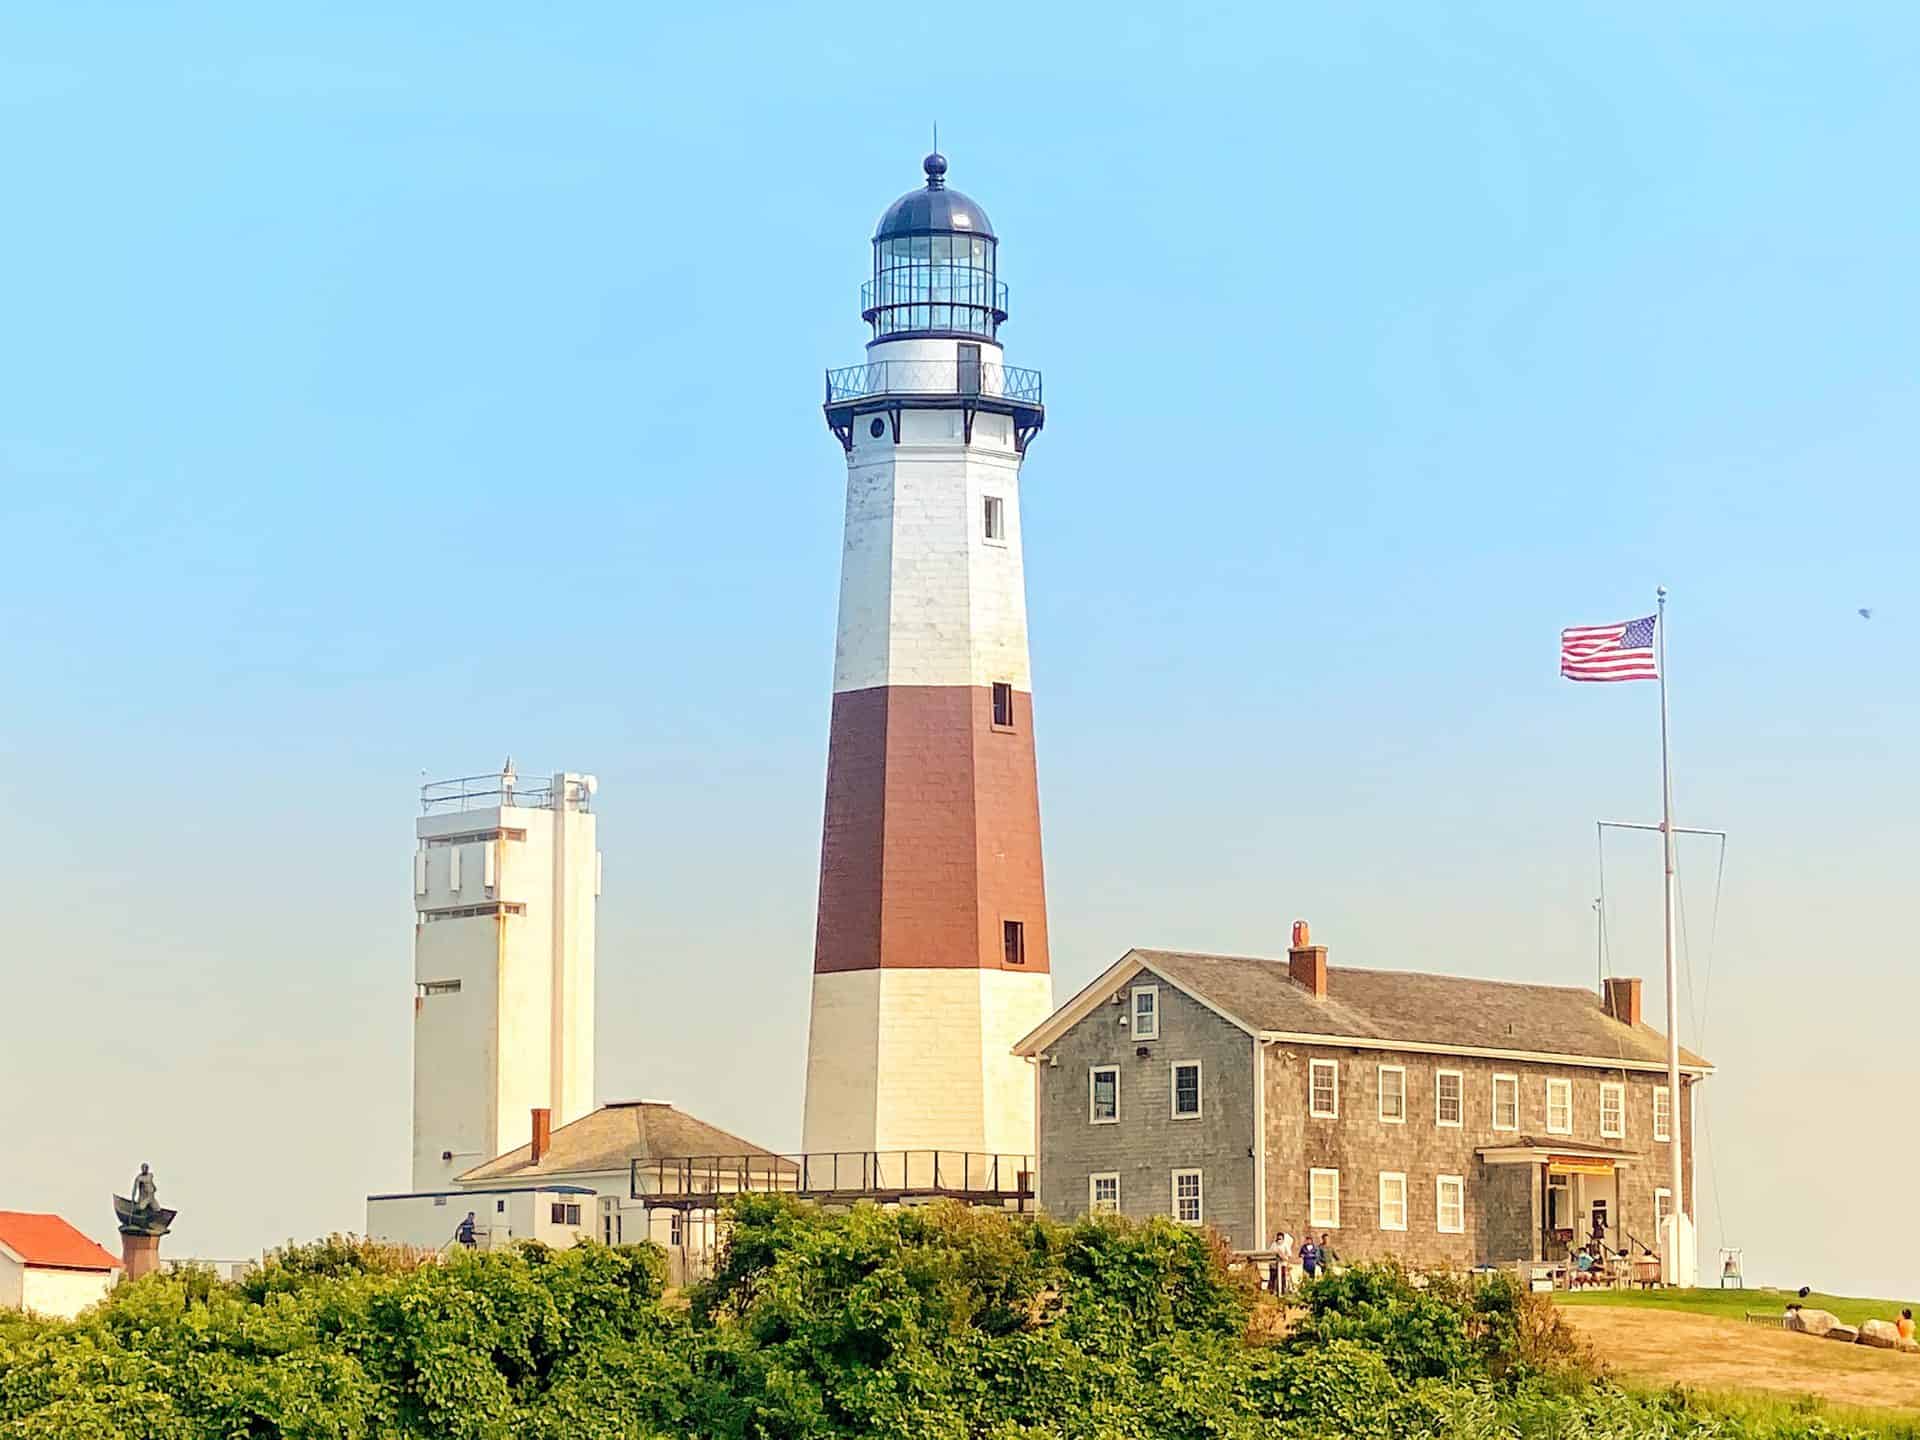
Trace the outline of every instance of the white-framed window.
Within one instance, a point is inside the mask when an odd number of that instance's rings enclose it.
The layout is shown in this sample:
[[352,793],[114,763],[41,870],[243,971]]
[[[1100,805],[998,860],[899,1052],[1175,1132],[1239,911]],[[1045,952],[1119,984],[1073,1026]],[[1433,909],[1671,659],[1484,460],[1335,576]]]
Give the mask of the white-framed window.
[[1115,1065],[1090,1066],[1089,1077],[1089,1121],[1094,1124],[1117,1123],[1119,1116],[1119,1067]]
[[1457,1070],[1437,1070],[1436,1074],[1435,1097],[1436,1126],[1458,1128],[1463,1125],[1464,1111],[1464,1077],[1462,1072]]
[[1119,1196],[1120,1178],[1117,1172],[1093,1174],[1089,1176],[1089,1212],[1093,1214],[1117,1214],[1119,1210]]
[[1655,1141],[1664,1143],[1671,1141],[1671,1118],[1672,1110],[1670,1089],[1666,1086],[1658,1086],[1654,1088],[1653,1101],[1653,1137]]
[[1407,1181],[1404,1172],[1382,1172],[1379,1177],[1379,1229],[1404,1232],[1407,1228]]
[[1131,992],[1131,1037],[1136,1040],[1153,1040],[1158,1038],[1158,986],[1135,986]]
[[1519,1127],[1519,1087],[1517,1074],[1497,1074],[1492,1077],[1492,1109],[1491,1122],[1493,1130],[1517,1131]]
[[1546,1126],[1548,1133],[1565,1135],[1573,1132],[1572,1080],[1549,1078],[1546,1082]]
[[1005,517],[1005,503],[1003,497],[988,495],[983,497],[983,538],[990,543],[1004,544],[1006,540]]
[[1198,1169],[1179,1169],[1171,1171],[1171,1185],[1173,1217],[1179,1224],[1198,1225],[1203,1221],[1203,1184],[1202,1171]]
[[1171,1114],[1173,1119],[1198,1118],[1202,1112],[1201,1079],[1201,1062],[1197,1061],[1175,1062],[1171,1067]]
[[1378,1118],[1385,1123],[1404,1123],[1406,1119],[1406,1076],[1404,1067],[1381,1065],[1378,1069]]
[[1438,1175],[1436,1179],[1436,1211],[1438,1232],[1445,1234],[1462,1234],[1465,1229],[1464,1178],[1456,1175]]
[[1340,1172],[1336,1169],[1315,1168],[1310,1170],[1309,1202],[1309,1223],[1315,1227],[1331,1229],[1340,1227]]
[[[1672,1211],[1672,1193],[1669,1188],[1661,1187],[1654,1191],[1654,1228],[1656,1237],[1663,1233],[1661,1229],[1665,1219]],[[1654,1243],[1659,1244],[1657,1237]]]
[[1616,1082],[1603,1082],[1600,1086],[1600,1133],[1603,1138],[1625,1138],[1625,1101],[1624,1084]]
[[670,1247],[679,1248],[684,1245],[686,1233],[685,1226],[685,1217],[682,1211],[674,1210],[669,1217],[669,1234],[668,1238]]
[[1310,1116],[1314,1118],[1338,1118],[1338,1080],[1339,1064],[1334,1060],[1315,1059],[1310,1061]]

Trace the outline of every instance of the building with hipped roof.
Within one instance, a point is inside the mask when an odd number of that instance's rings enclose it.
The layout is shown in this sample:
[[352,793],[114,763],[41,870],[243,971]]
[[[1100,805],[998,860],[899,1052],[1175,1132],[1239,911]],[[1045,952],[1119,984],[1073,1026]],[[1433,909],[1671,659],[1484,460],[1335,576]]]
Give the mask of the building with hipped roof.
[[671,1280],[680,1283],[703,1267],[714,1240],[712,1215],[647,1211],[644,1196],[661,1162],[695,1156],[764,1157],[768,1166],[792,1166],[767,1150],[657,1099],[609,1102],[569,1124],[553,1128],[549,1111],[533,1110],[530,1142],[461,1173],[445,1191],[368,1197],[367,1233],[373,1238],[443,1249],[457,1243],[456,1232],[469,1211],[475,1215],[478,1246],[528,1238],[564,1245],[589,1237],[611,1245],[651,1239],[668,1250]]
[[1600,1227],[1613,1249],[1652,1250],[1668,1204],[1669,1145],[1682,1144],[1688,1210],[1692,1210],[1692,1086],[1713,1070],[1702,1057],[1683,1050],[1679,1104],[1667,1091],[1665,1038],[1642,1020],[1640,980],[1609,980],[1602,991],[1390,970],[1332,967],[1300,928],[1286,960],[1139,949],[1130,952],[1014,1047],[1035,1064],[1040,1205],[1057,1216],[1106,1211],[1212,1225],[1240,1252],[1264,1252],[1276,1232],[1329,1234],[1343,1258],[1394,1255],[1411,1263],[1455,1266],[1557,1260]]

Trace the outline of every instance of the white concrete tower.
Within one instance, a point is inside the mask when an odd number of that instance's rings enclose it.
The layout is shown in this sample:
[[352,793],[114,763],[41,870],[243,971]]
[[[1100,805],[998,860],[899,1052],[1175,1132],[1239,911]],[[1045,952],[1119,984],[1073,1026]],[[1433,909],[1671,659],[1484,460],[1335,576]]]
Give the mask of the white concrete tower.
[[1010,1046],[1052,1012],[1018,495],[1022,456],[1043,421],[1040,374],[1006,365],[996,334],[1006,315],[1006,288],[997,278],[997,240],[983,208],[945,184],[946,160],[935,153],[925,160],[926,183],[892,205],[879,222],[863,316],[873,330],[865,364],[828,373],[826,416],[847,455],[847,497],[810,1030],[803,1145],[809,1152],[936,1149],[1022,1156],[1034,1152],[1033,1075]]
[[549,1108],[556,1128],[589,1112],[594,1102],[594,1001],[596,901],[601,884],[591,776],[563,773],[522,786],[509,763],[501,773],[424,785],[413,872],[416,909],[412,1189],[443,1190],[452,1177],[530,1141],[532,1109]]

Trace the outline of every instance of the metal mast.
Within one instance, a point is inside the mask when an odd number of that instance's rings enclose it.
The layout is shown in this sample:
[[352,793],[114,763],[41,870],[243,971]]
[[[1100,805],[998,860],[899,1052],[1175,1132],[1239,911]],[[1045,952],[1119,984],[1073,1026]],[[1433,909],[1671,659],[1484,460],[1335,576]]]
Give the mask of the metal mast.
[[[1665,948],[1668,1072],[1671,1141],[1670,1152],[1673,1211],[1676,1221],[1672,1238],[1662,1243],[1678,1251],[1682,1216],[1691,1218],[1684,1186],[1683,1145],[1681,1107],[1682,1099],[1678,1029],[1679,1021],[1679,994],[1676,943],[1676,836],[1674,824],[1667,675],[1665,610],[1668,590],[1662,585],[1656,591],[1658,603],[1656,638],[1660,693],[1662,755],[1664,879],[1664,938]],[[1676,1253],[1669,1262],[1677,1268],[1682,1258]]]

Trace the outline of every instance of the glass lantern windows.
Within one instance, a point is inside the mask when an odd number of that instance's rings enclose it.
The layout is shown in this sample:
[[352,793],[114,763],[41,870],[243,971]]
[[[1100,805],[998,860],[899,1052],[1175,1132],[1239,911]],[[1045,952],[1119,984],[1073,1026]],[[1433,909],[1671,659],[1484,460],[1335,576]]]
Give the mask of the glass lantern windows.
[[867,307],[876,337],[914,332],[957,333],[994,337],[998,312],[1004,312],[1004,291],[996,284],[993,241],[984,237],[945,232],[927,235],[891,236],[875,242],[875,276],[868,290]]

